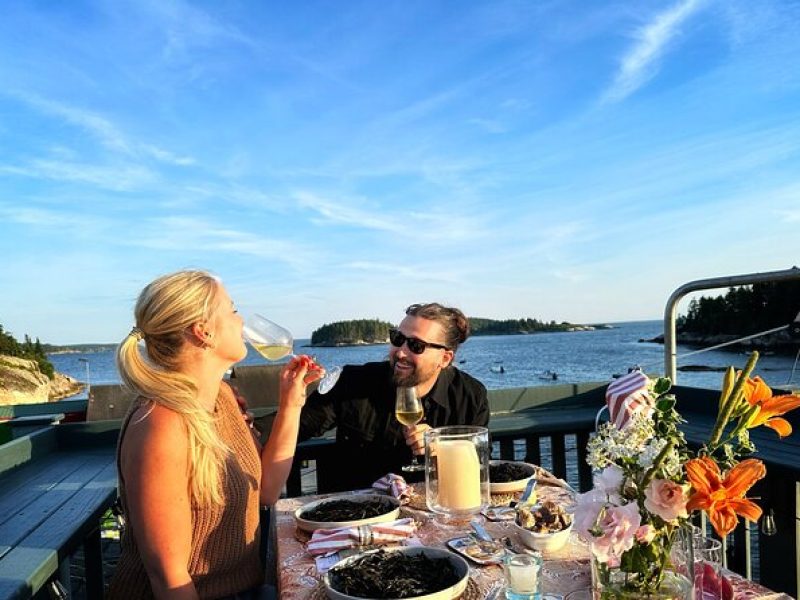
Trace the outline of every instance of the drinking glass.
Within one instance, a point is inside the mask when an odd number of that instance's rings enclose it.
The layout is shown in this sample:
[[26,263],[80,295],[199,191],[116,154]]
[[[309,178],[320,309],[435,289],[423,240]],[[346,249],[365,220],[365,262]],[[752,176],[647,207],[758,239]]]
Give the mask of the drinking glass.
[[536,556],[525,554],[512,554],[503,559],[503,569],[506,582],[506,600],[534,600],[539,598],[540,580],[540,572],[542,564],[542,559],[540,555]]
[[[405,426],[410,427],[420,422],[424,416],[423,407],[418,397],[415,387],[398,387],[396,393],[395,415],[397,420]],[[413,453],[411,464],[402,466],[403,472],[414,472],[424,470],[425,466],[419,463],[417,455]]]
[[723,554],[721,541],[712,538],[702,537],[697,537],[693,539],[694,557],[695,591],[696,600],[720,600],[722,596],[722,582],[721,578],[722,554]]
[[[243,328],[243,336],[253,347],[259,353],[268,360],[275,361],[287,356],[293,356],[293,336],[287,329],[260,315],[254,314],[245,320]],[[336,367],[326,371],[318,386],[318,393],[324,394],[334,387],[342,371],[341,367]]]

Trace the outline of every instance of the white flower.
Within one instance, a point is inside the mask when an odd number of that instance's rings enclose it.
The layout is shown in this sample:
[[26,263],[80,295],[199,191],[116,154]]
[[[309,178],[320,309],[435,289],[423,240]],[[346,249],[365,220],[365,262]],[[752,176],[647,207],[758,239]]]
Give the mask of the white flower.
[[594,487],[602,491],[607,494],[618,494],[622,486],[625,475],[622,469],[615,465],[609,465],[601,472],[594,475]]

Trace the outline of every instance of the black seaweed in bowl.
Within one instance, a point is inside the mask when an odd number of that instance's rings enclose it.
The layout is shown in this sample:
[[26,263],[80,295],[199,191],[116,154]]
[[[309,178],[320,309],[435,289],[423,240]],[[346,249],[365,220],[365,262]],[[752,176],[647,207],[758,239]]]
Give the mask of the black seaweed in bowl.
[[446,558],[430,558],[423,552],[413,555],[396,552],[380,551],[365,555],[345,565],[333,567],[328,574],[331,587],[340,593],[361,598],[391,599],[416,597],[439,592],[456,584],[460,579],[451,561]]
[[490,464],[490,476],[489,478],[492,483],[506,483],[525,479],[533,475],[535,470],[531,465],[510,462]]
[[382,499],[373,499],[362,501],[356,501],[344,499],[336,499],[321,503],[303,512],[299,515],[303,520],[318,522],[339,522],[356,521],[376,517],[393,511],[397,506],[390,501]]

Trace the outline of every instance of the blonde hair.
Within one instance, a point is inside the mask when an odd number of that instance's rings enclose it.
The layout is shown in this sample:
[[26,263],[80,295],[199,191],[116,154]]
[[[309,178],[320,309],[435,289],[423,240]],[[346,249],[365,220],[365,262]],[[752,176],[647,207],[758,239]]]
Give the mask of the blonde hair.
[[[201,406],[198,400],[198,388],[195,380],[177,371],[187,331],[195,323],[209,321],[216,306],[220,283],[218,279],[206,272],[187,270],[159,277],[144,288],[138,298],[135,308],[135,327],[118,347],[116,355],[117,368],[124,384],[139,395],[178,413],[183,419],[188,434],[189,454],[189,487],[195,504],[223,503],[220,488],[221,469],[230,450],[217,436],[214,416]],[[147,359],[140,352],[138,344],[139,339],[144,339]]]

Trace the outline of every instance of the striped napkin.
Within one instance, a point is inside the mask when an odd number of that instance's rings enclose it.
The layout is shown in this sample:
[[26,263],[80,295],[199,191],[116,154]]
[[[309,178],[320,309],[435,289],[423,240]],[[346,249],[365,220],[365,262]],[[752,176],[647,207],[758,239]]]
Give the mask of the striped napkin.
[[406,504],[410,501],[413,491],[402,476],[391,473],[372,483],[372,488],[392,496],[401,501],[401,504]]
[[649,378],[639,370],[634,370],[629,373],[611,382],[606,390],[606,400],[609,411],[610,419],[620,431],[628,424],[633,416],[640,413],[649,417],[654,411],[654,401],[648,390]]
[[330,554],[348,548],[360,546],[373,546],[401,542],[412,536],[416,531],[416,524],[411,517],[393,521],[366,525],[333,529],[319,529],[314,531],[310,540],[307,545],[308,552],[314,556]]

